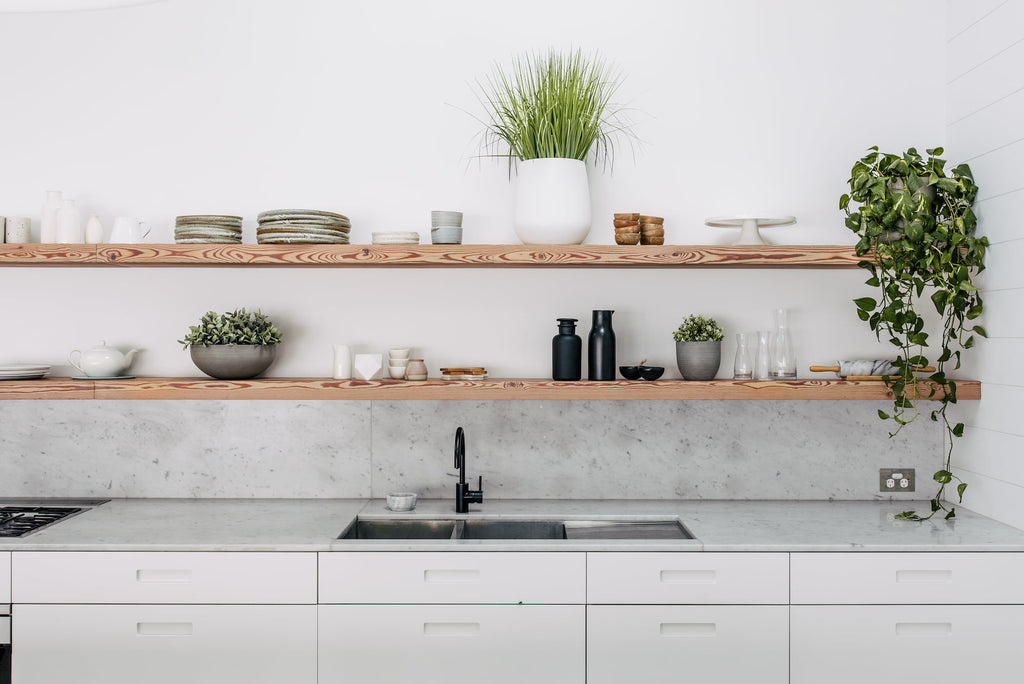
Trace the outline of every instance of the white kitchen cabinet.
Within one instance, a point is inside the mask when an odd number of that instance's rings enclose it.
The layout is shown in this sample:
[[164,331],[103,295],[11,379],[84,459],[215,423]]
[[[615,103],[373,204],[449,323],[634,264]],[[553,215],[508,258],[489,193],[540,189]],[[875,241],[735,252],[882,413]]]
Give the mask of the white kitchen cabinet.
[[789,600],[789,556],[784,553],[620,553],[588,553],[587,576],[587,604],[787,604]]
[[228,552],[16,552],[12,564],[14,601],[21,603],[121,603],[316,604],[316,553]]
[[704,684],[734,684],[738,682],[757,682],[761,684],[786,684],[788,677],[789,610],[787,606],[670,605],[621,606],[602,605],[587,607],[587,684],[622,684],[626,682],[642,682],[646,684],[676,684],[680,682],[700,682]]
[[0,604],[6,604],[11,602],[11,552],[0,552]]
[[865,684],[905,684],[909,682],[973,682],[988,684],[1019,684],[1022,680],[1020,654],[1024,639],[1024,606],[920,605],[831,605],[827,606],[792,606],[791,611],[791,684]]
[[319,603],[336,603],[513,604],[520,603],[543,604],[583,604],[586,596],[586,557],[585,553],[473,552],[359,552],[320,554],[319,575]]
[[13,617],[13,681],[17,684],[54,684],[61,681],[81,684],[221,684],[230,683],[261,684],[316,684],[316,605],[241,606],[185,605],[15,605]]
[[449,684],[454,680],[483,681],[492,684],[516,684],[550,682],[561,684],[585,684],[585,606],[577,605],[324,605],[319,607],[319,659],[318,680],[320,684],[365,684],[406,681],[421,684]]

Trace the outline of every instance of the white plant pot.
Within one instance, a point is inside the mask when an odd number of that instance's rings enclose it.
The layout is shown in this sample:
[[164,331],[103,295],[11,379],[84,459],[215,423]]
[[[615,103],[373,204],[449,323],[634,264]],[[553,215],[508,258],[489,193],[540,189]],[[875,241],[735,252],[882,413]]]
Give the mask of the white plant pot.
[[558,158],[544,158],[519,162],[515,188],[515,233],[524,244],[581,244],[589,233],[591,225],[591,212],[589,188],[585,163],[579,160]]

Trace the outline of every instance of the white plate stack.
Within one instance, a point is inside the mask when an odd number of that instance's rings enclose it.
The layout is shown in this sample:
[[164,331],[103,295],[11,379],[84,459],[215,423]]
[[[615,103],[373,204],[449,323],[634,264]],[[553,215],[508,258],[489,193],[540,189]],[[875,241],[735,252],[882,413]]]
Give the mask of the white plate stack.
[[239,216],[223,215],[184,215],[175,217],[175,242],[181,244],[240,244],[242,240],[242,226],[243,218]]
[[0,380],[26,380],[39,379],[45,376],[51,369],[50,365],[17,363],[17,364],[0,365]]
[[372,232],[372,244],[382,245],[397,244],[419,244],[420,240],[420,233],[413,231],[388,231],[384,232]]
[[344,215],[318,210],[280,209],[261,212],[258,216],[257,242],[261,244],[349,244],[350,220]]

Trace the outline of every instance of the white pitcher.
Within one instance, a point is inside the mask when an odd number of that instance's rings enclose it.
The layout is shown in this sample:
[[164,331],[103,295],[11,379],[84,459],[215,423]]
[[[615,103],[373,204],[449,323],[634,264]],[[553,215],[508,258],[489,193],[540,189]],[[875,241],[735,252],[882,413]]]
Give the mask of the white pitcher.
[[114,219],[110,240],[110,244],[133,244],[142,242],[151,230],[150,224],[138,218],[121,216]]

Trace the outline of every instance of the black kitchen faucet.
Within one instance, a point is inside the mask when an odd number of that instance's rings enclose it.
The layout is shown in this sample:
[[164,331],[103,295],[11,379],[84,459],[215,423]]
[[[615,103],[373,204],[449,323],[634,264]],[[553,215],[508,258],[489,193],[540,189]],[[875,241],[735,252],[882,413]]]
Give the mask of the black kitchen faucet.
[[471,490],[466,480],[465,465],[465,439],[463,427],[459,426],[456,431],[454,453],[454,466],[459,469],[459,481],[456,485],[456,513],[469,513],[469,503],[483,503],[482,476],[479,477],[478,490]]

